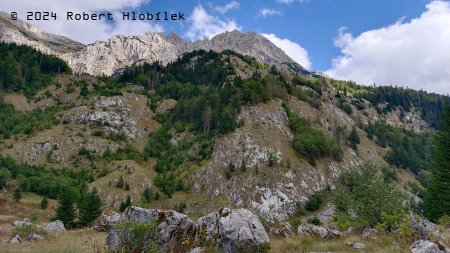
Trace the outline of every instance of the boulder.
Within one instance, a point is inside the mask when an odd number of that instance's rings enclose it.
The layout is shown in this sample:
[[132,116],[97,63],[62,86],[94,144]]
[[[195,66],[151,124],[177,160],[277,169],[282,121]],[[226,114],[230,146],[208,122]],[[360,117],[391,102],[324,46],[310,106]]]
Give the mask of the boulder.
[[368,228],[364,228],[362,236],[364,240],[373,239],[377,239],[376,234],[377,236],[378,232],[377,230],[373,228],[367,227]]
[[445,246],[442,244],[437,242],[426,240],[419,240],[415,242],[410,246],[411,253],[450,253],[450,249]]
[[25,218],[22,220],[14,221],[12,224],[13,226],[18,227],[28,226],[32,225],[32,223],[30,219],[29,218]]
[[157,226],[153,235],[151,231],[148,231],[145,235],[145,240],[150,241],[156,241],[161,252],[184,252],[183,247],[182,240],[189,236],[193,231],[193,223],[186,215],[170,210],[146,209],[132,206],[126,209],[117,222],[108,234],[107,239],[107,245],[112,250],[116,250],[126,246],[122,244],[131,239],[130,231],[125,227],[119,226],[122,224],[127,224],[127,222],[146,224],[152,226]]
[[121,217],[121,215],[117,213],[112,211],[113,212],[104,213],[97,219],[96,223],[93,228],[95,228],[93,229],[100,232],[104,231],[107,232],[111,230],[119,221]]
[[420,240],[426,240],[432,238],[442,238],[442,236],[438,228],[435,224],[424,218],[419,217],[417,220],[416,217],[411,211],[409,217],[411,221],[410,229],[415,232],[418,236]]
[[227,207],[216,212],[211,213],[198,219],[196,223],[196,236],[198,241],[206,241],[217,245],[219,249],[226,253],[237,252],[262,252],[269,249],[270,240],[262,224],[256,215],[245,209],[236,209],[232,210]]
[[35,241],[44,240],[45,238],[41,235],[38,234],[34,232],[31,232],[28,237],[28,240],[31,241]]
[[196,247],[192,249],[188,252],[191,253],[201,253],[205,252],[205,249],[201,247]]
[[45,230],[52,233],[62,232],[66,230],[64,225],[62,221],[58,220],[54,220],[56,221],[51,222],[45,226]]
[[349,241],[344,244],[347,245],[349,247],[357,249],[364,249],[366,247],[365,244],[359,242],[355,242]]
[[340,237],[343,235],[340,231],[333,229],[315,225],[304,223],[299,226],[297,231],[300,236],[315,236],[319,237],[323,239],[328,239]]
[[271,226],[269,229],[269,232],[274,235],[281,237],[285,237],[286,238],[290,237],[293,233],[291,224],[287,222],[282,222],[282,223],[275,226]]
[[14,244],[22,243],[21,242],[22,240],[20,236],[18,234],[12,238],[9,242],[9,243]]

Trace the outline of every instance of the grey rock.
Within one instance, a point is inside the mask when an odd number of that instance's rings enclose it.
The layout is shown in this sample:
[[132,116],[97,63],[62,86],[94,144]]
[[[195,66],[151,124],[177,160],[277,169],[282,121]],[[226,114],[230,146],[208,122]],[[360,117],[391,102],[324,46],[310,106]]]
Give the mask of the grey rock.
[[359,242],[355,242],[349,241],[350,242],[346,242],[345,245],[346,245],[353,248],[358,249],[364,249],[366,247],[365,244]]
[[190,253],[201,253],[205,252],[205,249],[201,247],[197,247],[192,249],[191,248]]
[[247,251],[254,251],[268,246],[270,242],[269,238],[262,224],[256,215],[245,209],[236,209],[232,210],[228,208],[224,208],[218,211],[207,215],[198,219],[195,226],[196,226],[197,240],[205,240],[213,244],[217,244],[218,248],[227,253]]
[[9,242],[9,243],[13,244],[17,244],[21,243],[22,240],[20,236],[18,234],[12,238]]
[[315,225],[303,223],[298,228],[298,235],[303,236],[315,236],[319,237],[323,239],[328,239],[341,237],[343,235],[340,231],[333,229]]
[[14,221],[12,224],[13,226],[18,227],[28,226],[32,225],[32,223],[30,219],[29,218],[25,218],[22,220]]
[[54,220],[56,221],[51,222],[45,226],[45,230],[49,232],[54,233],[66,231],[65,227],[62,221],[58,220]]
[[109,231],[120,221],[121,215],[115,212],[109,212],[107,213],[103,213],[98,219],[95,225],[94,226],[94,230],[99,231],[104,231],[108,232]]
[[411,252],[412,253],[446,253],[450,252],[450,249],[443,245],[443,244],[432,241],[426,240],[418,240],[412,244],[410,248]]
[[365,228],[363,231],[363,232],[362,236],[364,240],[372,239],[376,239],[376,234],[377,236],[378,232],[376,229],[372,228]]
[[418,236],[420,240],[424,240],[432,238],[442,238],[442,236],[437,226],[436,225],[425,218],[420,217],[417,219],[415,215],[411,212],[409,216],[410,221],[411,219],[410,229],[415,232]]
[[146,236],[146,240],[156,240],[159,246],[160,252],[170,252],[178,248],[182,247],[182,240],[188,236],[189,234],[193,232],[193,222],[185,215],[171,210],[167,211],[155,209],[146,209],[132,206],[126,209],[122,215],[119,221],[108,234],[107,239],[107,245],[112,250],[116,250],[122,247],[122,238],[129,238],[129,231],[118,227],[118,224],[128,221],[138,223],[142,223],[150,225],[157,224],[155,235],[148,233]]
[[43,240],[46,239],[41,235],[34,232],[31,232],[28,237],[28,240],[32,241],[36,241]]

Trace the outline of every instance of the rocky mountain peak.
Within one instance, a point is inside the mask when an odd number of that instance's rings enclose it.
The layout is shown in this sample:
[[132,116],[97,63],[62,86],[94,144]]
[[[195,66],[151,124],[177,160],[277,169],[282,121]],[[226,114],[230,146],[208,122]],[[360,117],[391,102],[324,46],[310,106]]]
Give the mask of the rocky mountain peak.
[[83,44],[70,39],[66,37],[48,33],[29,23],[19,20],[11,20],[9,14],[4,12],[0,12],[0,41],[8,43],[13,43],[30,46],[45,53],[57,55],[78,51],[85,47]]
[[259,61],[283,69],[303,74],[310,74],[307,70],[293,60],[283,51],[263,36],[253,31],[245,33],[236,30],[219,34],[210,39],[205,39],[192,42],[186,40],[173,33],[166,35],[160,33],[148,32],[135,36],[116,35],[106,41],[97,41],[91,44],[85,45],[65,37],[48,33],[35,26],[20,20],[11,20],[8,13],[1,12],[0,17],[0,41],[3,42],[27,45],[46,53],[55,55],[65,60],[76,73],[86,73],[94,75],[111,75],[121,69],[143,62],[152,63],[157,61],[166,64],[175,60],[184,53],[196,50],[212,50],[218,52],[225,50],[232,50],[244,55],[255,57]]

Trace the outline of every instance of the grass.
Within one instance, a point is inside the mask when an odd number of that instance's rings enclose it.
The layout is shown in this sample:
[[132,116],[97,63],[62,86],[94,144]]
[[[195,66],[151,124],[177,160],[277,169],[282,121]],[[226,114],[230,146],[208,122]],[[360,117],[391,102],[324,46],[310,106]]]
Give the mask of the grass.
[[[409,247],[411,243],[407,242],[396,242],[395,238],[387,236],[378,236],[379,240],[363,240],[360,236],[354,235],[350,235],[345,237],[337,239],[329,240],[317,238],[300,237],[282,238],[273,238],[271,241],[271,252],[278,253],[284,253],[317,252],[362,252],[385,253],[397,253],[410,252]],[[361,242],[365,244],[365,249],[355,249],[348,246],[345,243],[350,241],[355,242]]]
[[107,233],[93,231],[92,229],[86,229],[84,230],[73,230],[61,233],[49,234],[48,239],[35,242],[23,241],[19,244],[3,244],[2,247],[1,252],[8,253],[19,252],[44,253],[74,253],[97,252],[107,252],[106,239]]

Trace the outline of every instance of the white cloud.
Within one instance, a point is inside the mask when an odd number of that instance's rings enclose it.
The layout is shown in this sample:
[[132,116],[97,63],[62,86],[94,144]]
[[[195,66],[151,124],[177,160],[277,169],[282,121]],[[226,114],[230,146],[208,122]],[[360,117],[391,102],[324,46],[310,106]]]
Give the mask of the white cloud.
[[[6,2],[2,8],[3,11],[9,12],[16,11],[22,20],[26,20],[26,11],[49,11],[57,13],[57,20],[45,21],[26,21],[38,26],[48,32],[66,36],[83,43],[91,43],[97,40],[105,40],[119,33],[127,35],[138,34],[150,31],[162,32],[164,30],[162,25],[148,22],[138,21],[123,21],[120,12],[137,8],[142,5],[149,2],[149,0],[117,0],[113,1],[109,0],[63,0],[42,0],[38,1],[34,0],[24,0],[20,1],[14,0],[1,0]],[[115,18],[114,23],[105,21],[67,21],[64,14],[69,11],[76,13],[86,12],[87,14],[111,11]]]
[[325,73],[337,79],[352,80],[362,84],[398,85],[442,93],[450,93],[450,69],[449,65],[450,59],[450,2],[438,1],[433,1],[426,6],[426,11],[416,18],[404,24],[403,19],[399,19],[395,24],[382,28],[365,32],[355,38],[343,28],[339,29],[339,34],[335,41],[335,46],[339,47],[342,55],[332,60],[332,68]]
[[241,26],[240,28],[234,20],[224,20],[217,17],[211,15],[207,13],[203,6],[199,4],[194,9],[192,14],[189,19],[190,23],[190,27],[186,34],[186,37],[192,40],[202,39],[207,38],[209,39],[218,34],[222,33],[226,31],[241,30]]
[[287,4],[292,4],[294,2],[298,2],[303,3],[309,0],[277,0],[278,3]]
[[260,34],[263,36],[273,43],[282,50],[295,61],[301,65],[308,70],[311,66],[311,62],[309,58],[308,53],[305,49],[298,44],[286,38],[282,39],[273,34]]
[[266,8],[268,7],[264,7],[259,10],[258,17],[262,17],[264,18],[270,16],[281,15],[282,13],[283,12],[274,9]]
[[222,6],[215,6],[214,9],[219,12],[219,13],[224,14],[229,11],[235,9],[239,9],[240,6],[239,2],[235,1],[232,1]]

